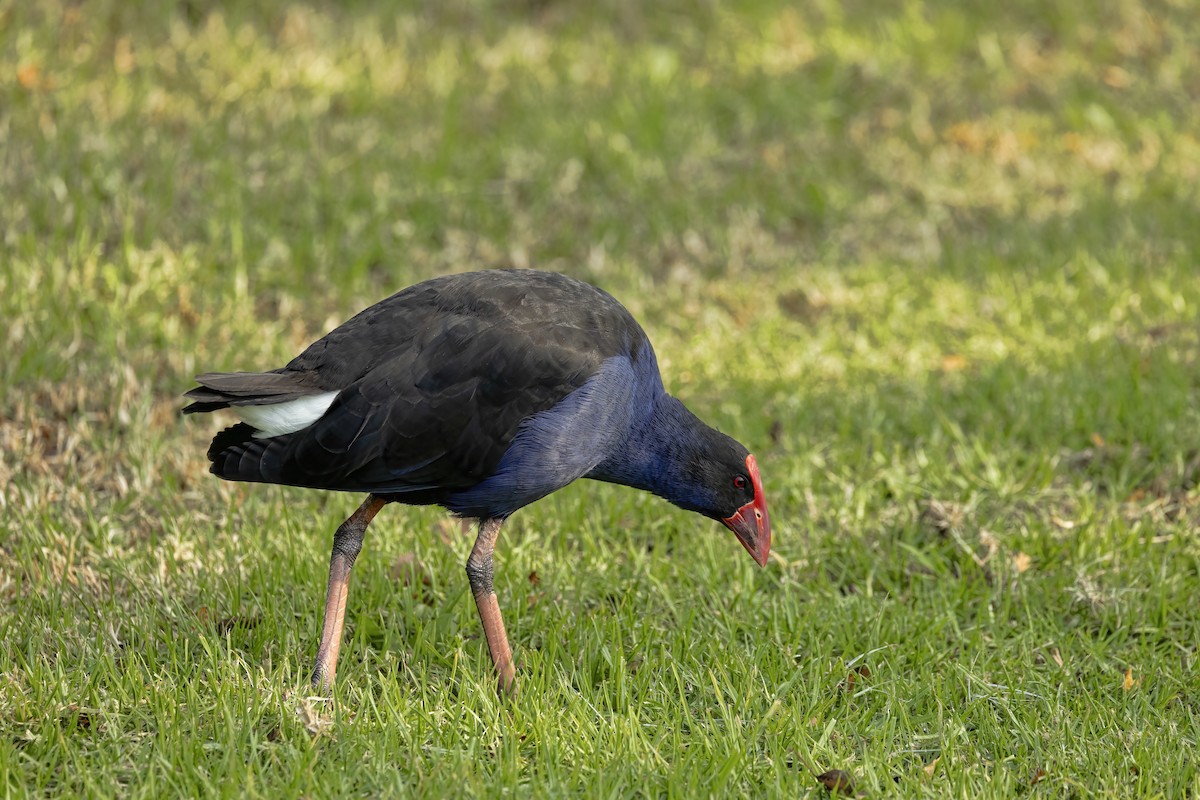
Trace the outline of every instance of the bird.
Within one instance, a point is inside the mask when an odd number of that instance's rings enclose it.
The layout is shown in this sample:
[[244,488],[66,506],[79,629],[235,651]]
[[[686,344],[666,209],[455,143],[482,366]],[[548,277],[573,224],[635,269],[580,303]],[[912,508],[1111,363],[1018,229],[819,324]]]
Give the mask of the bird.
[[318,689],[333,689],[348,594],[349,577],[371,520],[387,504],[440,505],[458,517],[478,520],[478,533],[465,566],[501,694],[515,694],[517,673],[494,587],[494,552],[503,523],[518,510],[583,477],[651,492],[676,506],[725,524],[758,565],[766,567],[771,545],[770,521],[757,460],[740,442],[704,423],[666,390],[651,342],[631,313],[609,293],[578,279],[547,271],[494,269],[441,276],[412,285],[369,307],[319,339],[283,367],[264,372],[212,372],[198,375],[183,414],[231,410],[242,420],[216,434],[207,452],[211,472],[223,479],[367,494],[365,500],[334,532],[321,635],[310,682]]

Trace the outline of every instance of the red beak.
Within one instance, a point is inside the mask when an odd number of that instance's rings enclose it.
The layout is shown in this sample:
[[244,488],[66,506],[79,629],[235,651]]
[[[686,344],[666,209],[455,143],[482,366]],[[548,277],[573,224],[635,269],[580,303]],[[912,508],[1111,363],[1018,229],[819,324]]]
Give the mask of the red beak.
[[769,554],[771,541],[770,522],[760,476],[754,456],[749,454],[746,459],[747,470],[754,492],[754,500],[738,509],[735,514],[721,521],[732,530],[754,560],[761,566],[765,567]]

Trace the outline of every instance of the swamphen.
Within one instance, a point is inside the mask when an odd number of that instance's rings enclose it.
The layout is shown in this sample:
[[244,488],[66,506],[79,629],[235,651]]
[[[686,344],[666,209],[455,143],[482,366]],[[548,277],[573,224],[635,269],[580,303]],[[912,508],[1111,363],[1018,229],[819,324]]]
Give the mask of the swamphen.
[[502,691],[516,689],[512,656],[493,586],[493,552],[502,523],[516,511],[583,476],[651,491],[678,506],[724,522],[759,565],[766,566],[771,540],[767,508],[756,460],[740,443],[703,423],[664,389],[652,345],[632,315],[608,293],[561,274],[524,270],[493,270],[440,277],[412,286],[366,309],[313,344],[285,367],[268,372],[209,373],[198,376],[185,414],[231,408],[243,421],[217,434],[208,451],[212,472],[224,479],[368,493],[366,501],[336,530],[332,549],[323,630],[311,682],[333,685],[351,571],[369,522],[386,503],[439,504],[457,515],[479,519],[479,534],[465,566]]

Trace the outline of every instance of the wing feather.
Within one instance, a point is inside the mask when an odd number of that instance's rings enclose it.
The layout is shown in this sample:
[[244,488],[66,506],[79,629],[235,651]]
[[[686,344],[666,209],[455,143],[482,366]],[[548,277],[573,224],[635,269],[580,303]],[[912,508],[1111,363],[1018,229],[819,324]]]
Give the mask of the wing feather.
[[277,373],[212,373],[199,378],[203,388],[188,393],[198,403],[238,403],[295,393],[340,392],[324,414],[307,428],[270,439],[250,440],[223,434],[214,439],[213,471],[225,478],[375,493],[424,493],[418,502],[440,502],[447,493],[477,484],[492,474],[525,420],[556,405],[595,374],[607,357],[624,353],[636,359],[646,335],[623,307],[596,288],[553,273],[497,271],[450,276],[416,285],[369,308],[317,342]]

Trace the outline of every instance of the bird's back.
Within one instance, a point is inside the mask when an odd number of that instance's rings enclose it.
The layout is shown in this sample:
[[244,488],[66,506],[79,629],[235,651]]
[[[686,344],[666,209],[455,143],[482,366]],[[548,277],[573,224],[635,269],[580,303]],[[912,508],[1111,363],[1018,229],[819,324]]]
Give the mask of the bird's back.
[[[309,376],[323,389],[342,389],[399,354],[409,353],[426,363],[450,357],[468,370],[481,366],[469,357],[515,350],[532,350],[541,357],[563,359],[566,370],[594,372],[604,358],[636,350],[646,338],[639,324],[618,301],[598,288],[558,273],[529,270],[490,270],[439,277],[411,286],[366,309],[311,345],[280,371]],[[502,366],[493,373],[508,374],[511,370]]]

